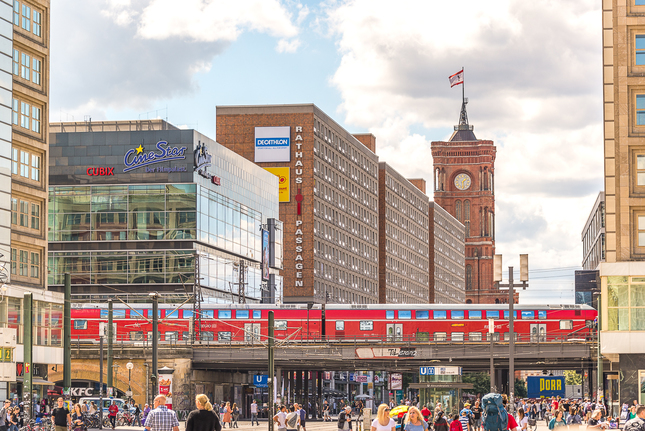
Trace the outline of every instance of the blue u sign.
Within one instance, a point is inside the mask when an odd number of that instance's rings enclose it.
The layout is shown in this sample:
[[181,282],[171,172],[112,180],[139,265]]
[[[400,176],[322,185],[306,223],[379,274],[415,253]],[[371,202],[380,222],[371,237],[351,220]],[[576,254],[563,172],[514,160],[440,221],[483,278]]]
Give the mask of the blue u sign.
[[420,367],[420,375],[435,375],[435,367]]
[[261,388],[268,388],[268,376],[266,375],[254,375],[253,382],[256,387]]

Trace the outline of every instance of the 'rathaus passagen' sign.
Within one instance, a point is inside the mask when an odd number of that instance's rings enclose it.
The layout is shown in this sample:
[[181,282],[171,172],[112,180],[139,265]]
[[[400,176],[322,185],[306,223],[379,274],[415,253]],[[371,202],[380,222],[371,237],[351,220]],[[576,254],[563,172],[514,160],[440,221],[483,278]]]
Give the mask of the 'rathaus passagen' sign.
[[152,151],[146,152],[142,143],[136,148],[128,150],[124,157],[124,163],[125,167],[123,171],[124,173],[144,166],[175,160],[185,159],[185,154],[187,147],[177,147],[169,145],[167,141],[159,141],[156,145],[156,151]]

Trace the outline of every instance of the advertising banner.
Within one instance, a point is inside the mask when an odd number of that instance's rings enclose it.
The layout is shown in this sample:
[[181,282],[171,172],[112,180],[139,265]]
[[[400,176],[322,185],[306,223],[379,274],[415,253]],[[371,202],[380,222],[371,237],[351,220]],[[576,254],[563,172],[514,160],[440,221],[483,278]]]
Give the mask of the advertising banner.
[[390,390],[402,390],[402,374],[398,373],[392,373],[388,376],[390,376]]
[[559,396],[563,398],[565,397],[565,377],[559,376],[529,376],[527,379],[528,398],[555,397]]
[[262,268],[261,270],[262,274],[262,281],[269,281],[269,231],[265,230],[262,230],[262,262],[261,260]]
[[283,127],[255,127],[255,162],[290,162],[290,126]]
[[277,167],[273,168],[264,168],[275,175],[279,178],[279,202],[290,202],[290,167]]
[[159,384],[158,394],[166,396],[166,405],[168,408],[172,408],[172,388],[173,374],[159,374],[159,381],[158,386]]
[[420,367],[420,375],[461,375],[462,373],[461,367]]

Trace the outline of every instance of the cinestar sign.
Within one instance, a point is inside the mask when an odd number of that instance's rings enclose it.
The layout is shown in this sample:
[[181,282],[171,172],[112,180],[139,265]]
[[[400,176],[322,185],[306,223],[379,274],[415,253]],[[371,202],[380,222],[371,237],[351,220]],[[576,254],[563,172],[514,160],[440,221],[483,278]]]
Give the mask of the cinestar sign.
[[291,134],[289,125],[282,127],[255,127],[255,162],[290,162],[290,157]]

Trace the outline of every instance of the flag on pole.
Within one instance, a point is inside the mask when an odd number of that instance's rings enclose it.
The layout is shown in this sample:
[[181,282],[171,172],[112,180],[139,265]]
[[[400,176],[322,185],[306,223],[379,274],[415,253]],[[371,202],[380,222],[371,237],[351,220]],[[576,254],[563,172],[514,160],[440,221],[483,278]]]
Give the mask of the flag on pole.
[[450,76],[449,79],[451,86],[451,88],[455,86],[456,85],[463,84],[464,82],[464,71],[463,69],[458,72]]

